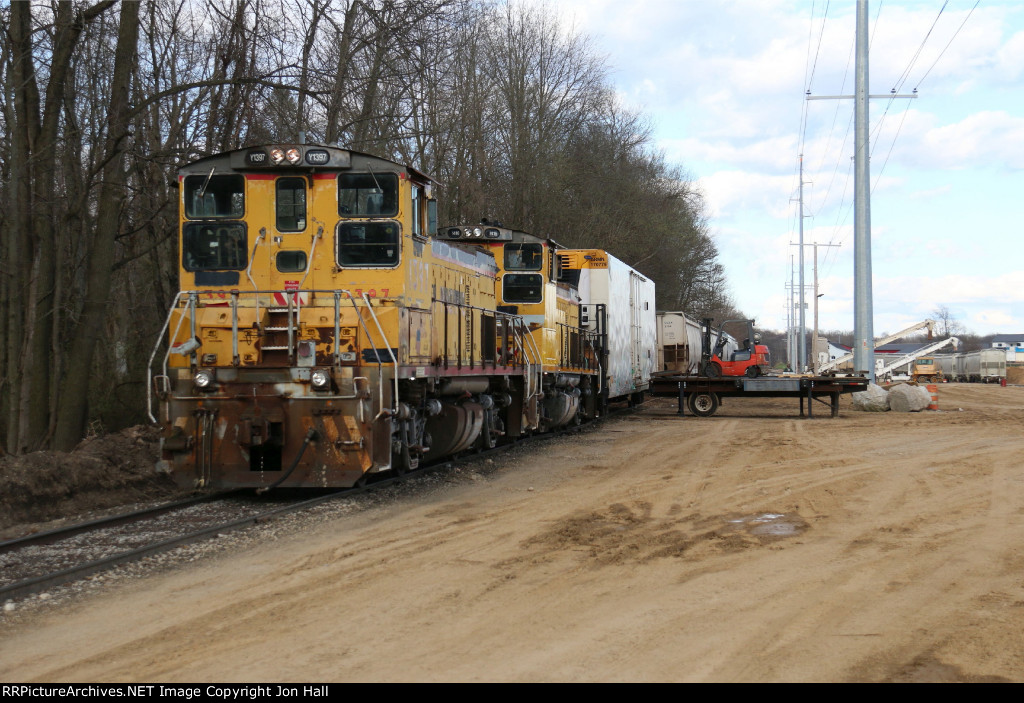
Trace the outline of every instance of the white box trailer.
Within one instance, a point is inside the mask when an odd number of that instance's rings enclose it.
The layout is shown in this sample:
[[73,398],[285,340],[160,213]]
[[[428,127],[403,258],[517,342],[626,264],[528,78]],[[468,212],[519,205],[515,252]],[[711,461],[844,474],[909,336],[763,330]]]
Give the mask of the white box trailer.
[[575,280],[582,304],[588,317],[583,326],[592,332],[602,332],[596,311],[604,310],[607,344],[606,386],[608,399],[612,400],[643,392],[649,388],[651,375],[657,362],[656,344],[657,330],[654,282],[603,250],[559,250],[558,254],[561,280]]
[[663,311],[657,313],[657,343],[658,359],[657,368],[661,371],[670,371],[684,375],[697,375],[701,354],[702,337],[700,324],[689,318],[682,312],[673,312]]

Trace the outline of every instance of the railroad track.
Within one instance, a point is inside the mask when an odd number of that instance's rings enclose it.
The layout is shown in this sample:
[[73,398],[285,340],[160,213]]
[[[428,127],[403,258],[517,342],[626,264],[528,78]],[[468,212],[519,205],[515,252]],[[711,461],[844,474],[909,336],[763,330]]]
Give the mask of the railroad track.
[[[201,496],[34,534],[0,543],[0,602],[22,598],[151,556],[275,519],[286,514],[302,511],[332,501],[383,488],[401,481],[411,481],[441,469],[472,463],[511,449],[593,428],[598,422],[522,438],[513,443],[436,462],[403,476],[381,475],[361,486],[333,491],[310,498],[281,500],[278,494],[261,497],[239,491]],[[632,407],[610,415],[633,414],[638,411]]]
[[0,543],[0,600],[19,598],[87,577],[108,569],[270,519],[288,512],[302,509],[339,496],[338,492],[303,500],[293,500],[267,508],[268,500],[236,493],[207,495],[44,532]]

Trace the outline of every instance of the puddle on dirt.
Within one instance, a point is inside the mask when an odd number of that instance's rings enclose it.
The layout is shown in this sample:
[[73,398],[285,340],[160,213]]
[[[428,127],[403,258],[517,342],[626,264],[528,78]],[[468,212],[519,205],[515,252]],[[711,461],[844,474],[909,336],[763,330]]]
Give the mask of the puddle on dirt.
[[756,536],[769,537],[788,537],[801,534],[807,529],[808,525],[800,516],[795,514],[765,513],[757,515],[746,516],[730,520],[730,523],[744,526],[749,533]]

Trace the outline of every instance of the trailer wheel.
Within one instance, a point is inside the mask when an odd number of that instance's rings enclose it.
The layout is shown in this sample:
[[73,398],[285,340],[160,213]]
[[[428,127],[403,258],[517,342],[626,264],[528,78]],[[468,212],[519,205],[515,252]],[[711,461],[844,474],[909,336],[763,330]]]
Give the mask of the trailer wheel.
[[689,394],[688,403],[691,413],[700,417],[709,417],[715,414],[719,406],[719,401],[718,397],[715,393],[705,392]]

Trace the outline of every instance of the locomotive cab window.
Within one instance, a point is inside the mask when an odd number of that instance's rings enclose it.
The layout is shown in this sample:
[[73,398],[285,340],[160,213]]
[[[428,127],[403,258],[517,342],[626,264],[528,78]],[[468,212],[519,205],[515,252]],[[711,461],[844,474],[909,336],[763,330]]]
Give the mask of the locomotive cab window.
[[182,259],[184,268],[189,271],[242,270],[247,267],[247,243],[245,226],[241,223],[191,223],[184,226],[183,237]]
[[397,175],[393,173],[347,173],[339,175],[338,188],[339,215],[350,217],[360,217],[393,216],[397,214],[398,192],[398,182]]
[[506,274],[502,280],[502,297],[506,303],[537,303],[543,300],[543,277],[539,274]]
[[216,175],[188,175],[184,181],[184,197],[186,216],[191,219],[208,218],[241,218],[244,214],[244,200],[245,178],[240,174],[224,174]]
[[276,256],[276,266],[278,271],[284,273],[295,273],[305,271],[307,264],[307,254],[303,251],[290,250],[290,251],[279,251]]
[[541,271],[543,264],[543,246],[538,243],[507,243],[504,248],[504,266],[505,270]]
[[296,232],[304,230],[306,226],[306,183],[304,178],[279,178],[276,182],[276,228],[282,232]]
[[388,267],[397,265],[399,260],[400,232],[398,224],[394,222],[342,222],[338,228],[338,264],[344,267]]
[[422,204],[423,190],[418,186],[412,186],[412,205],[411,220],[412,234],[419,237],[423,236],[422,218],[423,214]]

